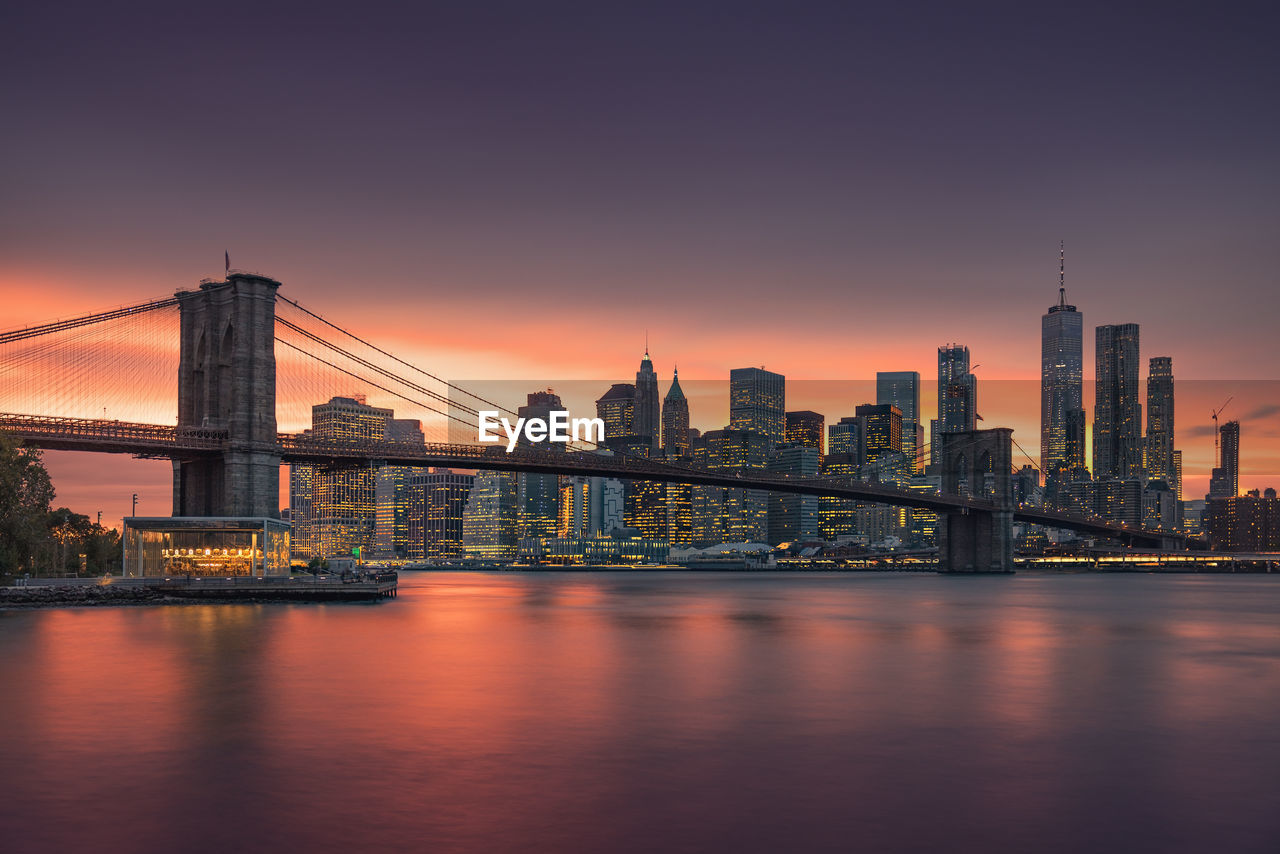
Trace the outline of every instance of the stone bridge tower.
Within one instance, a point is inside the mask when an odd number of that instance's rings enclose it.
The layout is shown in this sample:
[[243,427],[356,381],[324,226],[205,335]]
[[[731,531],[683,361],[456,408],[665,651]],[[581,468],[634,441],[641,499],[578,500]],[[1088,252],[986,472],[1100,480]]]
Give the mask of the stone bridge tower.
[[276,292],[281,283],[260,275],[234,273],[226,281],[201,284],[199,290],[177,292],[181,315],[178,430],[209,429],[227,432],[225,451],[218,456],[174,460],[173,516],[278,518],[279,512],[279,450],[276,430],[274,333]]
[[943,493],[962,495],[989,502],[995,506],[991,510],[974,508],[945,514],[939,524],[939,558],[941,571],[956,573],[972,572],[995,573],[1013,573],[1013,500],[1011,427],[939,434]]

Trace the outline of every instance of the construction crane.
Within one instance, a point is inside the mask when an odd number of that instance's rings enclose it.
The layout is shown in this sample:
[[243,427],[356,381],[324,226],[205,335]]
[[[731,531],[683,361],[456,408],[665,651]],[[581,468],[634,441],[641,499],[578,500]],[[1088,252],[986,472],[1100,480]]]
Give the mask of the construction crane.
[[1233,396],[1229,396],[1227,400],[1219,407],[1210,414],[1214,424],[1215,452],[1215,467],[1221,467],[1220,449],[1219,415],[1233,399]]

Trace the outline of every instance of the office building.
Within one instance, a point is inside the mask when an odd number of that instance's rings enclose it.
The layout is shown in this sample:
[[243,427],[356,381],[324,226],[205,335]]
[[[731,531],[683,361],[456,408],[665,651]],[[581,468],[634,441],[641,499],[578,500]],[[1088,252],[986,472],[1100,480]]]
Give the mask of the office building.
[[[517,538],[540,537],[555,537],[559,513],[559,480],[556,474],[528,473],[522,472],[517,475]],[[525,405],[518,407],[517,414],[519,418],[549,420],[551,412],[565,409],[561,398],[549,389],[528,394]],[[558,443],[542,442],[537,445],[540,450],[564,452],[566,445]],[[522,434],[519,440],[521,446],[529,447],[533,444]]]
[[[767,539],[768,493],[761,490],[705,486],[693,486],[691,494],[693,539],[697,545],[710,545],[728,542],[763,542]],[[705,433],[694,446],[693,463],[715,471],[740,471],[766,468],[772,443],[767,436],[752,431],[725,429]]]
[[785,417],[785,442],[789,444],[812,448],[822,455],[824,448],[824,416],[817,412],[806,410],[786,412]]
[[[375,472],[375,516],[374,539],[372,554],[376,557],[406,559],[410,550],[410,527],[414,504],[412,482],[414,476],[425,471],[420,467],[393,465],[377,465]],[[388,441],[421,447],[426,440],[419,420],[388,418],[386,436]]]
[[673,370],[673,380],[664,400],[661,416],[662,428],[662,447],[666,454],[671,457],[687,455],[690,448],[690,422],[689,403],[679,383],[678,370]]
[[557,534],[560,538],[589,538],[609,534],[616,529],[624,527],[624,512],[625,492],[622,480],[593,476],[571,476],[563,479],[561,490],[561,514]]
[[[298,463],[291,468],[291,519],[302,535],[294,542],[295,556],[300,558],[348,556],[358,553],[368,555],[374,551],[377,502],[378,467],[374,464],[345,467],[327,467]],[[338,397],[312,407],[312,426],[304,435],[341,444],[360,444],[386,441],[394,411],[367,405],[363,397]],[[388,524],[388,539],[394,537]]]
[[463,554],[469,558],[496,561],[509,561],[515,558],[520,543],[517,535],[518,515],[518,494],[517,479],[515,473],[494,471],[479,471],[476,475],[464,509],[462,522]]
[[1280,502],[1274,489],[1268,489],[1260,496],[1255,489],[1245,496],[1212,497],[1205,502],[1203,527],[1214,550],[1232,552],[1280,552]]
[[660,396],[658,379],[648,351],[647,346],[636,375],[635,396],[631,434],[646,439],[653,450],[661,449],[661,437]]
[[865,461],[864,421],[855,416],[846,416],[828,427],[828,455],[850,455],[856,458],[859,465]]
[[[775,546],[781,543],[816,539],[819,534],[819,502],[816,496],[801,495],[775,492],[768,494],[768,543]],[[815,447],[795,444],[784,444],[775,449],[770,456],[767,467],[770,472],[783,473],[796,477],[814,477],[818,475],[821,455]]]
[[748,431],[764,435],[773,446],[785,442],[785,379],[783,375],[753,367],[734,369],[730,371],[730,417],[729,430]]
[[410,517],[409,548],[407,556],[410,560],[439,561],[457,559],[463,555],[463,515],[475,479],[474,475],[456,472],[442,468],[416,475],[411,479],[413,510]]
[[912,476],[923,466],[924,429],[921,422],[920,399],[920,374],[914,370],[894,372],[876,372],[876,404],[892,404],[900,410],[902,419],[901,436],[901,452],[906,456]]
[[1147,386],[1147,430],[1144,465],[1147,478],[1163,480],[1178,494],[1179,489],[1174,444],[1174,381],[1171,357],[1154,357],[1150,359]]
[[855,407],[855,417],[861,421],[864,440],[865,459],[869,463],[874,462],[887,454],[900,454],[902,450],[902,426],[903,420],[901,411],[894,404],[865,404]]
[[[1082,400],[1083,376],[1083,327],[1082,314],[1065,300],[1064,255],[1060,249],[1060,265],[1059,300],[1042,316],[1041,355],[1041,434],[1040,448],[1041,466],[1050,479],[1061,479],[1074,470],[1081,470],[1085,465],[1085,417]],[[1054,484],[1046,483],[1046,487],[1053,488]]]
[[1133,323],[1099,326],[1096,330],[1096,390],[1093,441],[1093,478],[1098,479],[1123,479],[1141,477],[1143,473],[1142,410],[1139,386],[1139,326]]
[[1113,479],[1073,481],[1065,485],[1064,490],[1070,509],[1087,516],[1099,518],[1112,523],[1152,529],[1175,530],[1178,526],[1178,510],[1175,494],[1163,480],[1145,483],[1139,478]]
[[[856,502],[850,499],[822,496],[818,500],[819,534],[824,540],[833,541],[854,535]],[[834,451],[822,457],[821,474],[825,477],[859,477],[864,458],[857,452]],[[845,429],[839,434],[841,447],[845,446],[853,430]],[[830,425],[829,434],[832,438],[832,447],[836,447],[834,432],[839,425]],[[851,422],[855,425],[860,424],[856,418],[845,418],[840,423]],[[856,448],[856,443],[861,440],[853,439]]]
[[596,401],[596,414],[604,423],[606,445],[613,447],[616,443],[633,444],[636,403],[636,386],[628,383],[618,383],[612,385],[608,391]]
[[607,534],[574,537],[528,538],[521,541],[519,555],[520,561],[534,564],[607,566],[666,563],[670,549],[669,544],[663,540],[646,539],[636,529],[618,528]]
[[1224,498],[1237,496],[1239,492],[1239,455],[1240,425],[1238,421],[1230,421],[1221,425],[1218,432],[1219,452],[1219,464],[1212,470],[1208,498]]
[[938,348],[938,431],[943,433],[964,432],[976,429],[976,377],[970,372],[970,353],[966,346],[949,344]]

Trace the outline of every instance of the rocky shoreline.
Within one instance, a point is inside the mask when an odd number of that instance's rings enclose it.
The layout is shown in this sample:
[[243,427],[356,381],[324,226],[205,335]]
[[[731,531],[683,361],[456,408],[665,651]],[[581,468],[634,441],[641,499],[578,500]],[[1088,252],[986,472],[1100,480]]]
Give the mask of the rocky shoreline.
[[7,609],[73,606],[178,604],[191,601],[177,598],[147,587],[116,585],[68,585],[58,586],[0,587],[0,610]]
[[397,585],[395,573],[380,573],[360,577],[307,579],[285,577],[243,579],[225,578],[137,579],[103,583],[95,579],[83,579],[78,583],[48,580],[16,586],[0,587],[0,611],[37,608],[189,604],[203,602],[236,602],[253,604],[271,602],[369,602],[395,598]]

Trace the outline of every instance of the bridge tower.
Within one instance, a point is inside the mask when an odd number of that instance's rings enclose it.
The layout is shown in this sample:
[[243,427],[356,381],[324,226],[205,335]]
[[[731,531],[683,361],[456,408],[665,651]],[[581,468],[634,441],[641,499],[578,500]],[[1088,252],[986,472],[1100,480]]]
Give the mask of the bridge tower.
[[940,434],[935,440],[940,446],[943,493],[963,495],[993,503],[993,510],[970,508],[945,514],[939,526],[939,558],[941,571],[952,573],[1013,573],[1013,500],[1011,427]]
[[227,431],[226,449],[219,456],[174,460],[173,516],[279,517],[279,452],[276,423],[274,331],[275,327],[275,296],[280,283],[264,276],[232,272],[224,282],[203,283],[198,290],[177,292],[180,310],[180,344],[178,429],[206,429]]

